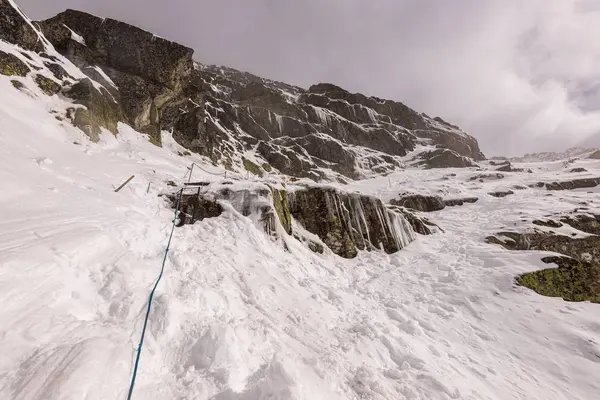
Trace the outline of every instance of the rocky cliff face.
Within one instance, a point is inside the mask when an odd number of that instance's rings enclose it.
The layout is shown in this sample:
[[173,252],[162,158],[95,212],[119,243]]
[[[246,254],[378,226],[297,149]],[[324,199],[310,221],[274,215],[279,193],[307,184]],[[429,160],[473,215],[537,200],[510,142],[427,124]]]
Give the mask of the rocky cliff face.
[[161,131],[170,131],[181,145],[233,170],[245,170],[257,175],[275,173],[318,180],[347,180],[385,173],[404,166],[407,162],[431,168],[473,166],[475,161],[484,159],[476,140],[458,128],[438,118],[431,118],[398,102],[352,93],[332,84],[321,83],[306,89],[273,81],[228,68],[203,65],[192,60],[193,50],[125,23],[72,10],[68,10],[50,19],[32,23],[8,0],[0,0],[3,18],[0,28],[0,39],[43,55],[50,47],[72,62],[89,80],[69,76],[61,65],[50,58],[44,64],[54,75],[52,82],[60,85],[49,90],[49,95],[60,91],[84,107],[73,107],[71,120],[95,141],[103,128],[117,134],[117,122],[123,122],[148,135],[153,143],[161,145]]
[[[188,188],[184,191],[180,206],[180,224],[192,224],[205,218],[219,217],[224,209],[224,205],[253,220],[257,226],[267,234],[274,237],[292,237],[304,243],[313,251],[322,253],[325,247],[329,248],[333,253],[345,258],[354,258],[360,250],[372,251],[379,250],[394,254],[417,238],[415,233],[430,234],[432,224],[400,208],[391,208],[386,206],[377,198],[320,186],[294,186],[286,188],[280,186],[267,184],[229,184],[207,184],[196,189]],[[176,204],[176,195],[170,195],[171,203]]]

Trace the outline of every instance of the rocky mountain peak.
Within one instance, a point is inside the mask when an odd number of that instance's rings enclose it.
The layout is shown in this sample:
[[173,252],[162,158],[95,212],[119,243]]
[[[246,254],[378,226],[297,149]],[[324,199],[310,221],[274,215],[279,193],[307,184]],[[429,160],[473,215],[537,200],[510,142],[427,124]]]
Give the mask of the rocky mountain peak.
[[117,134],[117,123],[122,122],[147,135],[154,144],[161,145],[161,131],[171,132],[178,143],[192,151],[208,157],[212,162],[233,170],[245,170],[255,175],[280,174],[313,179],[346,181],[389,172],[409,164],[428,168],[473,166],[474,162],[485,158],[479,149],[476,139],[440,118],[431,118],[399,102],[353,93],[331,83],[318,83],[306,89],[267,79],[226,67],[209,66],[193,61],[193,50],[126,23],[74,10],[67,10],[51,18],[33,24],[16,9],[11,1],[1,0],[0,5],[7,10],[1,38],[24,49],[40,52],[50,46],[90,79],[87,84],[80,79],[65,79],[61,70],[53,71],[54,76],[61,84],[57,90],[84,106],[75,110],[74,122],[95,141],[103,128]]

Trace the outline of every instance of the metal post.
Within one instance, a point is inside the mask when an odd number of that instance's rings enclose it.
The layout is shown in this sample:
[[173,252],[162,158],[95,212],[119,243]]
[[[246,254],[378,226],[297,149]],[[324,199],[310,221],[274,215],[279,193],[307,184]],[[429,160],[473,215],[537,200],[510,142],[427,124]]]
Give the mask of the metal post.
[[192,163],[190,170],[188,181],[188,183],[190,183],[192,175],[193,170],[195,163]]

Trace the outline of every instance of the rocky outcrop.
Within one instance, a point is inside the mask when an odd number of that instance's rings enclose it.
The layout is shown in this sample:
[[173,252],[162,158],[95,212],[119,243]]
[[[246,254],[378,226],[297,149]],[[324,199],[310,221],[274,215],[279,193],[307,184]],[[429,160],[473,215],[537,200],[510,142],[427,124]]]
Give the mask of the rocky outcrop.
[[[253,188],[241,187],[234,185],[211,185],[207,183],[197,187],[197,191],[188,187],[181,198],[179,225],[189,224],[221,215],[225,202],[242,215],[250,218],[270,236],[292,236],[304,243],[315,252],[323,253],[323,245],[327,246],[333,253],[345,258],[354,258],[360,250],[380,250],[390,253],[398,251],[415,239],[415,231],[422,234],[430,234],[436,225],[399,207],[390,210],[377,198],[354,193],[348,193],[331,188],[317,187],[294,187],[291,191],[266,185],[257,185]],[[169,195],[172,205],[176,204],[177,194]],[[293,220],[303,228],[298,231],[294,228]],[[309,233],[321,241],[306,237],[305,231]]]
[[600,268],[598,264],[594,264],[565,257],[546,257],[541,260],[548,265],[552,263],[558,265],[558,268],[551,268],[521,275],[517,279],[518,284],[529,288],[544,296],[555,297],[560,297],[568,301],[589,301],[595,303],[600,303]]
[[600,215],[592,215],[582,214],[584,215],[569,216],[565,216],[560,219],[561,222],[569,225],[574,228],[587,233],[594,235],[600,235]]
[[499,198],[500,198],[515,194],[514,193],[514,192],[510,190],[506,191],[499,191],[489,192],[488,194],[491,196]]
[[581,178],[583,179],[578,179],[566,181],[548,183],[540,182],[528,186],[535,188],[544,188],[548,190],[558,191],[559,190],[569,190],[585,188],[591,188],[600,185],[600,178]]
[[[68,10],[54,17],[39,23],[45,35],[58,51],[64,55],[89,76],[103,85],[106,91],[111,91],[110,96],[116,99],[121,109],[122,120],[141,132],[148,133],[155,143],[160,144],[160,110],[169,101],[176,97],[183,89],[193,68],[191,49],[158,37],[146,31],[119,21],[101,18],[85,13],[73,10]],[[96,114],[93,119],[103,118],[101,114]],[[100,93],[109,99],[108,95]]]
[[12,0],[0,0],[0,40],[10,43],[14,43],[24,49],[39,52],[45,50],[44,39],[16,5]]
[[0,74],[7,76],[18,76],[23,77],[27,75],[31,70],[26,63],[14,55],[0,51]]
[[419,211],[428,212],[436,211],[444,209],[446,205],[443,200],[440,196],[431,196],[415,194],[405,194],[407,195],[402,195],[397,199],[392,199],[389,204],[400,206]]
[[505,175],[498,173],[492,173],[490,174],[480,174],[473,176],[469,178],[469,181],[473,181],[478,180],[481,182],[493,180],[497,180],[505,178]]
[[61,85],[52,79],[51,79],[39,74],[36,74],[34,80],[38,86],[45,94],[50,96],[59,93],[62,89]]
[[394,211],[404,216],[412,228],[414,232],[423,235],[429,235],[433,233],[437,230],[439,231],[443,231],[440,227],[426,218],[421,216],[416,215],[405,208],[400,206],[391,205],[389,208]]
[[588,159],[600,160],[600,150],[598,150],[587,156]]
[[420,163],[427,168],[457,168],[474,167],[476,165],[470,158],[463,156],[456,152],[448,149],[436,149],[436,150],[420,154],[420,158],[424,160]]
[[65,92],[66,95],[74,99],[76,103],[85,106],[73,108],[73,124],[79,128],[90,137],[93,141],[97,141],[102,127],[117,135],[117,126],[118,122],[123,120],[121,109],[110,93],[104,87],[96,88],[90,79],[82,79]]
[[[514,250],[537,250],[557,252],[584,261],[600,262],[600,237],[596,236],[590,236],[582,238],[575,238],[543,232],[524,233],[506,232],[502,232],[493,237],[488,237],[488,242],[502,245],[506,248]],[[505,241],[497,238],[502,237],[506,238]]]
[[523,275],[517,278],[518,283],[546,296],[558,296],[570,301],[591,301],[600,302],[600,236],[591,236],[583,238],[576,238],[545,232],[538,232],[528,233],[502,232],[485,240],[489,243],[497,244],[511,250],[534,250],[549,251],[563,254],[572,258],[556,257],[542,259],[546,262],[553,262],[559,265],[558,269],[545,270]]
[[[208,218],[214,218],[219,216],[222,214],[223,210],[222,206],[214,199],[207,199],[197,195],[198,194],[186,194],[182,196],[179,209],[178,221],[177,226],[182,226],[185,224],[192,224],[197,221],[201,221]],[[176,201],[175,196],[171,199]]]
[[532,222],[534,225],[547,227],[552,228],[559,228],[563,226],[563,224],[559,222],[549,219],[551,220],[533,220]]
[[455,206],[461,206],[465,204],[466,203],[474,203],[476,202],[480,199],[476,197],[464,197],[466,198],[449,199],[445,199],[444,201],[445,205],[450,207]]
[[320,237],[323,242],[335,253],[345,258],[352,258],[356,256],[359,250],[370,250],[381,249],[388,253],[394,253],[409,244],[414,238],[413,232],[408,222],[403,216],[388,209],[379,199],[354,193],[345,193],[334,189],[316,187],[296,190],[288,196],[288,202],[291,214],[306,230]]
[[[136,76],[144,80],[175,91],[180,90],[193,67],[192,58],[193,50],[189,48],[156,36],[151,33],[125,23],[108,18],[100,18],[86,13],[73,10],[68,10],[39,23],[45,35],[58,51],[66,55],[80,68],[97,65],[103,67],[108,67],[107,73],[119,72],[131,76]],[[74,37],[74,33],[80,36],[82,41]]]

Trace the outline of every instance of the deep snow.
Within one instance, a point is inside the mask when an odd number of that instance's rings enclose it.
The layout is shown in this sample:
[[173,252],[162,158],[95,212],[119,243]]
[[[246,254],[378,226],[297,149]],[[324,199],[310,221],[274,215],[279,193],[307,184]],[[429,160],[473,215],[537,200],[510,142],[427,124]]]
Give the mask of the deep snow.
[[[530,220],[554,212],[571,211],[585,201],[598,213],[598,191],[549,192],[537,189],[516,190],[514,195],[498,199],[485,193],[535,182],[587,175],[566,173],[573,165],[586,167],[589,175],[600,176],[600,161],[579,161],[566,169],[561,162],[528,164],[536,173],[505,174],[505,179],[482,182],[467,180],[478,172],[471,169],[407,170],[384,177],[352,183],[346,189],[377,195],[387,200],[404,191],[439,193],[446,198],[478,195],[479,202],[428,214],[445,232],[420,238],[395,255],[361,252],[356,259],[346,260],[330,254],[316,255],[295,240],[288,240],[289,252],[262,232],[253,221],[228,208],[221,217],[176,229],[164,276],[156,294],[134,394],[134,399],[195,399],[242,400],[269,399],[568,399],[591,400],[600,398],[600,305],[543,297],[513,284],[514,275],[544,267],[540,252],[512,252],[484,243],[483,238],[500,230],[524,228]],[[199,157],[178,155],[179,148],[165,132],[163,149],[151,145],[146,137],[121,124],[118,138],[105,133],[100,144],[94,144],[68,123],[56,120],[50,110],[64,110],[66,99],[16,91],[5,77],[0,77],[0,355],[0,399],[125,399],[149,292],[159,271],[173,215],[159,192],[177,189],[166,185],[168,179],[180,184],[191,162],[203,163]],[[195,169],[194,180],[219,181],[221,177]],[[113,190],[133,173],[135,179],[118,194]],[[218,174],[218,168],[204,165],[207,170]]]

